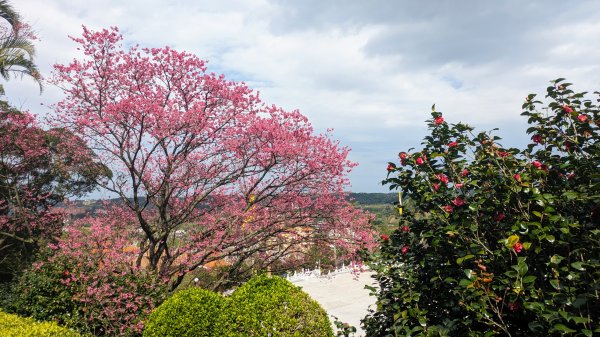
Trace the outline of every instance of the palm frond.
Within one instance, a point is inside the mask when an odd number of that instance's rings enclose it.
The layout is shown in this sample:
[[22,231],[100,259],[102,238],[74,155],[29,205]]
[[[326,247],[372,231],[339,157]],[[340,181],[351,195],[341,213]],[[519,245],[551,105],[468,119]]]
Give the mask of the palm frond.
[[12,26],[13,30],[17,28],[20,18],[19,13],[15,12],[11,5],[5,0],[0,0],[0,16],[4,19]]

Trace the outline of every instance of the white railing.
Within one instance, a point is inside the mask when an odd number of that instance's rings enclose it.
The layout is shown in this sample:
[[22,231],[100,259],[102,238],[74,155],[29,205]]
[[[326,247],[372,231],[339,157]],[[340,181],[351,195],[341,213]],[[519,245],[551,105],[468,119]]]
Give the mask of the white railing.
[[368,271],[368,267],[364,265],[350,264],[352,265],[347,266],[343,264],[342,267],[323,273],[319,267],[312,270],[308,269],[304,269],[300,271],[295,271],[292,273],[290,272],[285,276],[287,280],[293,283],[296,282],[311,279],[331,280],[337,275],[341,274],[352,273],[357,274],[364,271]]

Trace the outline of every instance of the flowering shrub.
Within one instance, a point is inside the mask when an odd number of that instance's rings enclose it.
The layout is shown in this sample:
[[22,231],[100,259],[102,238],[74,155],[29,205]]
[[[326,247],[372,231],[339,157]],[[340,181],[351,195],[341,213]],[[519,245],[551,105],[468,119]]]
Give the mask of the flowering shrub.
[[588,98],[585,93],[574,93],[563,79],[557,79],[547,90],[547,106],[532,95],[527,96],[522,113],[528,120],[532,143],[522,150],[502,147],[498,142],[499,138],[488,133],[473,134],[473,128],[461,123],[449,125],[435,107],[428,122],[430,134],[424,138],[422,149],[400,153],[399,166],[389,172],[385,183],[403,192],[404,198],[414,201],[414,211],[403,213],[399,227],[388,240],[382,240],[381,250],[369,258],[380,288],[373,289],[377,297],[377,308],[362,321],[368,336],[505,336],[558,335],[591,336],[599,333],[600,291],[600,193],[599,97]]
[[44,130],[38,124],[34,115],[16,110],[0,100],[0,282],[10,281],[19,271],[27,266],[39,246],[59,234],[62,224],[62,216],[53,206],[67,196],[80,195],[93,190],[93,180],[106,173],[106,169],[83,143],[80,139],[67,131],[58,129]]
[[54,320],[65,326],[74,328],[82,332],[102,336],[135,336],[140,334],[143,328],[143,322],[147,316],[163,299],[166,289],[164,282],[153,273],[135,266],[139,253],[138,249],[131,244],[139,234],[133,230],[127,212],[111,208],[110,215],[94,218],[85,218],[66,227],[67,234],[53,247],[54,253],[44,262],[40,262],[24,274],[14,288],[12,303],[8,303],[8,309],[41,320]]

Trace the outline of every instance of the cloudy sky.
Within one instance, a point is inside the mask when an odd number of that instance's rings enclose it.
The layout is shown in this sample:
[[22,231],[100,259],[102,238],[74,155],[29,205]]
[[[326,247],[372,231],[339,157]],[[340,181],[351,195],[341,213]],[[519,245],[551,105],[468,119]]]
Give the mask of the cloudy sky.
[[[353,149],[350,158],[360,164],[351,175],[354,192],[386,191],[380,185],[387,161],[394,160],[398,152],[419,144],[425,133],[424,122],[434,102],[449,122],[464,121],[484,131],[498,127],[506,145],[521,145],[526,141],[524,120],[519,114],[523,98],[530,93],[544,93],[549,80],[565,76],[580,91],[600,90],[600,1],[538,0],[486,1],[478,0],[448,1],[338,0],[212,0],[11,0],[12,4],[33,27],[39,37],[37,62],[45,76],[49,76],[52,64],[69,62],[76,54],[76,45],[67,38],[80,35],[82,24],[94,29],[117,26],[124,35],[126,43],[150,47],[169,46],[194,53],[207,60],[211,71],[223,73],[230,79],[244,81],[260,92],[265,101],[289,109],[298,109],[308,117],[319,133],[333,127],[335,138]],[[59,89],[48,87],[41,96],[34,83],[25,79],[5,85],[8,99],[14,105],[43,115],[61,96]]]

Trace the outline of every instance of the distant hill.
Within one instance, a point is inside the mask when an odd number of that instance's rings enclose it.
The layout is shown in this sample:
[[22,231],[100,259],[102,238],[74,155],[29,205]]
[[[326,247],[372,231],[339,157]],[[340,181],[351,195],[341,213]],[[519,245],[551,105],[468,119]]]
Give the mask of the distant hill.
[[[65,204],[64,203],[57,206],[64,209],[70,214],[72,218],[80,218],[88,214],[95,214],[99,211],[105,209],[110,205],[117,205],[123,203],[118,197],[113,199],[103,200],[75,200]],[[389,205],[397,200],[397,193],[349,193],[348,198],[351,201],[359,205],[380,205],[385,204]]]
[[349,199],[361,205],[387,204],[390,204],[397,200],[398,196],[396,193],[349,193]]

